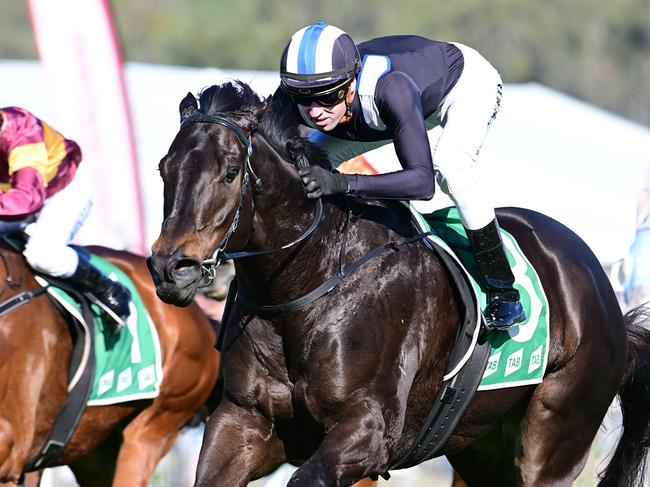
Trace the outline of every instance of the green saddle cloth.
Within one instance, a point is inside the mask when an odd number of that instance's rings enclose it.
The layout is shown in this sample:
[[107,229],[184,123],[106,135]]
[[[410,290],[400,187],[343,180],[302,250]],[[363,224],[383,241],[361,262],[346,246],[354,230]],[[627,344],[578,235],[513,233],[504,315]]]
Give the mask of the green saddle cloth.
[[[549,343],[549,317],[548,302],[537,273],[523,253],[512,235],[501,229],[504,246],[515,277],[515,288],[519,291],[527,319],[522,323],[506,331],[491,331],[485,335],[492,348],[484,374],[478,390],[485,390],[541,383],[547,366]],[[433,230],[436,234],[427,238],[453,255],[466,271],[481,308],[485,309],[486,295],[477,282],[477,270],[473,254],[467,237],[455,207],[446,208],[430,214],[422,215],[410,205],[409,206],[422,231]]]
[[[163,377],[160,344],[156,330],[136,288],[128,276],[121,270],[107,261],[95,255],[91,255],[91,263],[112,279],[118,280],[130,290],[132,298],[130,305],[131,313],[126,323],[114,336],[110,331],[110,320],[97,304],[91,304],[94,334],[94,350],[96,362],[95,375],[88,405],[106,405],[135,400],[154,398],[159,394],[159,387]],[[76,319],[83,323],[83,319],[80,306],[76,299],[62,289],[50,284],[48,292],[55,299]],[[47,281],[37,277],[39,283],[44,286]]]

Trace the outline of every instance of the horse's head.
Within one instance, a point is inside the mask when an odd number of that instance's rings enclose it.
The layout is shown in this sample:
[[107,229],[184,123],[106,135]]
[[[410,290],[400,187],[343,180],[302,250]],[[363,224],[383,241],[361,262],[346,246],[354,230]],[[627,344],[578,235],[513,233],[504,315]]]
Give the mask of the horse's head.
[[212,87],[201,93],[201,109],[191,92],[180,102],[181,127],[166,156],[161,159],[159,169],[164,185],[164,217],[160,236],[154,244],[148,263],[159,297],[165,302],[183,306],[190,303],[199,285],[208,281],[205,263],[216,256],[215,249],[223,250],[229,245],[244,245],[249,230],[241,222],[247,220],[244,215],[251,212],[253,193],[257,178],[251,168],[249,159],[252,135],[267,105],[246,85],[237,82]]

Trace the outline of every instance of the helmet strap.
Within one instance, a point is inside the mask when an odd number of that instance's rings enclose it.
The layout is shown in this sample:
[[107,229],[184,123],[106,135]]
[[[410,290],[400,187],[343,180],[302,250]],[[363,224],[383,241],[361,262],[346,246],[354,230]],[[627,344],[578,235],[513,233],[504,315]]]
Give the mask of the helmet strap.
[[355,85],[353,80],[349,87],[345,98],[346,110],[339,123],[349,123],[352,119],[352,104],[355,95],[357,91],[353,88]]

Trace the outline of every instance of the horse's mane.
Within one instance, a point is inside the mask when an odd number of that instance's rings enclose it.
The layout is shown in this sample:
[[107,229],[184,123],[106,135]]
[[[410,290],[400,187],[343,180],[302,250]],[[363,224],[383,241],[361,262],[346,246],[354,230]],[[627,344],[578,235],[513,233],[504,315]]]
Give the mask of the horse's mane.
[[239,112],[244,113],[246,107],[257,108],[263,107],[264,102],[252,89],[248,84],[238,80],[232,80],[219,85],[213,85],[203,90],[199,96],[199,109],[202,113],[213,115],[218,113],[233,112]]
[[[270,96],[264,100],[246,83],[239,80],[231,80],[218,85],[213,85],[203,90],[199,96],[199,111],[206,114],[212,114],[232,112],[239,116],[244,117],[262,134],[269,143],[286,161],[294,162],[289,150],[303,150],[311,164],[316,164],[326,167],[330,167],[330,163],[325,152],[300,134],[298,126],[288,99],[281,96]],[[257,121],[255,113],[264,110],[262,117]]]

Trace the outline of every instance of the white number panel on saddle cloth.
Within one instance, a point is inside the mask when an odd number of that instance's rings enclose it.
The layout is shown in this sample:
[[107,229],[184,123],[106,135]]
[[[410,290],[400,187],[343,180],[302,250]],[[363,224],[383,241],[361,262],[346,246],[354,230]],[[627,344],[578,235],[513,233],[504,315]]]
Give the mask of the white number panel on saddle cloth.
[[[537,273],[521,250],[513,236],[501,228],[502,239],[515,277],[515,288],[519,291],[527,319],[522,323],[506,331],[490,331],[485,335],[492,348],[478,391],[541,383],[547,366],[549,343],[549,317],[548,302]],[[423,216],[410,204],[408,205],[421,231],[426,232],[433,230],[436,234],[426,238],[450,254],[461,266],[470,280],[474,292],[482,310],[486,304],[486,296],[474,277],[476,271],[473,254],[456,208],[446,208]]]
[[[111,318],[106,317],[97,304],[91,304],[94,334],[94,347],[85,347],[85,350],[94,350],[95,358],[95,375],[91,392],[87,405],[92,406],[106,405],[135,400],[154,398],[159,395],[159,387],[163,377],[161,352],[158,334],[136,288],[128,276],[118,268],[107,261],[95,255],[91,255],[91,263],[112,279],[119,280],[131,291],[130,315],[123,327],[113,336],[106,321]],[[63,290],[50,284],[47,292],[56,300],[76,319],[85,327],[79,304],[76,300]],[[78,370],[70,382],[69,390],[82,371]],[[40,277],[36,277],[40,285],[49,284]]]

